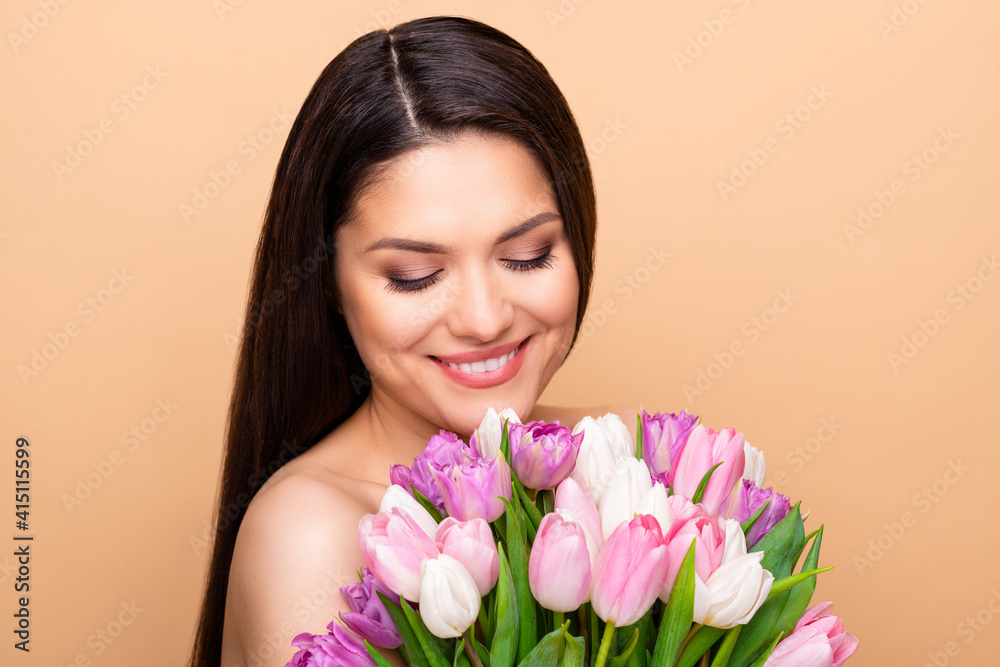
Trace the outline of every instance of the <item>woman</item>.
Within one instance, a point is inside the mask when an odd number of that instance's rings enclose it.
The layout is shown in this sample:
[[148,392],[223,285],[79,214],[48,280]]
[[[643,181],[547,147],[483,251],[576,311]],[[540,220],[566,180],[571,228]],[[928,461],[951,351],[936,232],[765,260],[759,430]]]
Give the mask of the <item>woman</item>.
[[346,606],[337,588],[355,581],[362,561],[356,531],[360,516],[378,509],[391,463],[408,463],[441,428],[469,437],[489,407],[512,407],[523,418],[574,422],[588,412],[543,408],[534,404],[574,344],[590,292],[596,216],[592,177],[580,133],[564,98],[542,65],[526,49],[503,33],[472,20],[434,16],[361,36],[327,66],[305,101],[281,155],[258,247],[229,418],[218,530],[194,654],[195,665],[283,665],[293,651],[288,642],[300,631],[319,633]]

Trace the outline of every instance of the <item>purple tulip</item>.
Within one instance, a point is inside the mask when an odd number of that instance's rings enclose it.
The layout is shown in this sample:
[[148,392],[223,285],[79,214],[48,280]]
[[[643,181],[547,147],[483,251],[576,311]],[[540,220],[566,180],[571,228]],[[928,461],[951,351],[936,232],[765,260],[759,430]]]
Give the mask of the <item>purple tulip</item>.
[[673,413],[663,414],[657,412],[651,416],[642,409],[641,418],[643,439],[642,456],[653,476],[660,476],[669,471],[678,458],[682,449],[698,420],[698,416],[688,414],[682,410],[679,415]]
[[431,473],[441,492],[443,506],[448,516],[453,517],[459,521],[468,521],[479,517],[491,523],[504,514],[506,506],[498,497],[503,497],[509,501],[512,497],[512,485],[510,468],[503,456],[499,455],[496,459],[480,458],[472,459],[459,463],[448,464],[439,469],[431,467]]
[[455,434],[442,429],[439,433],[430,438],[423,452],[414,459],[412,469],[402,465],[393,465],[390,469],[390,479],[393,484],[398,484],[411,493],[410,484],[440,511],[444,510],[441,492],[436,483],[432,471],[440,471],[447,466],[460,463],[471,458],[472,452]]
[[721,513],[728,518],[732,518],[742,524],[750,517],[767,501],[771,501],[756,521],[746,537],[748,547],[752,547],[772,528],[787,515],[791,508],[790,499],[785,495],[775,492],[773,488],[759,489],[753,481],[743,479],[741,484],[737,486],[736,491],[722,507]]
[[309,633],[298,634],[290,644],[299,649],[286,665],[286,667],[375,667],[376,663],[367,651],[362,639],[342,627],[334,621],[328,625],[329,633],[324,635],[313,635]]
[[509,423],[509,434],[512,468],[517,477],[526,488],[539,490],[553,488],[569,476],[575,466],[578,452],[584,437],[582,433],[574,436],[568,427],[561,426],[558,420],[552,423],[533,421],[526,424]]
[[339,615],[342,622],[350,629],[374,645],[389,649],[397,648],[402,642],[398,631],[380,598],[376,593],[380,592],[391,600],[398,601],[399,597],[380,581],[366,567],[361,569],[361,582],[341,587],[340,591],[353,611]]

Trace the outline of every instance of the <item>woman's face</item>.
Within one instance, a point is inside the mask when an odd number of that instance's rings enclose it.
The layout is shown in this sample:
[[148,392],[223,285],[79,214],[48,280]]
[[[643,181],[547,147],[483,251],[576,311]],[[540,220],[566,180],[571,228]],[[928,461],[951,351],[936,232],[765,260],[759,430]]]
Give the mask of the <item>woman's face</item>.
[[411,428],[424,429],[442,427],[468,436],[489,408],[511,407],[524,419],[564,359],[574,334],[579,286],[574,260],[551,184],[528,151],[511,139],[467,133],[452,142],[439,143],[404,154],[359,199],[356,219],[336,233],[336,276],[342,313],[362,359],[372,376],[372,400],[377,411]]

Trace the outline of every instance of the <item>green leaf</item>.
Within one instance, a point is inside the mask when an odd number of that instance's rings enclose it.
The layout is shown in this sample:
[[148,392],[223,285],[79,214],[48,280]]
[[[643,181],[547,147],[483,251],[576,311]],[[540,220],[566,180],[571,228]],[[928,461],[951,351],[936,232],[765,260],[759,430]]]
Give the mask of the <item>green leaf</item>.
[[598,617],[593,609],[592,604],[586,603],[586,611],[588,626],[588,634],[590,646],[589,654],[590,658],[589,662],[591,667],[595,665],[598,652],[601,635],[601,629]]
[[477,640],[473,634],[473,646],[475,651],[483,665],[483,667],[491,667],[490,662],[490,654],[486,647]]
[[[418,639],[400,606],[395,602],[380,592],[376,591],[399,632],[403,643],[400,648],[403,653],[407,663],[412,667],[430,667],[430,662],[421,649]],[[402,606],[408,606],[404,600]]]
[[708,626],[700,626],[697,631],[684,648],[677,662],[677,667],[693,667],[712,647],[724,634],[725,630]]
[[637,626],[633,632],[631,638],[620,654],[609,659],[607,664],[611,667],[624,667],[628,662],[632,656],[639,642],[639,629]]
[[717,468],[725,462],[721,461],[720,462],[711,467],[705,474],[701,480],[692,499],[693,504],[697,504],[701,502],[705,490],[713,472]]
[[772,584],[772,588],[769,594],[768,599],[775,597],[783,593],[794,586],[811,578],[820,573],[834,569],[832,565],[823,568],[819,568],[807,571],[777,580]]
[[627,667],[647,667],[649,662],[647,649],[650,639],[650,629],[652,624],[653,612],[658,603],[654,603],[638,622],[629,627],[637,628],[638,634],[638,646],[627,662]]
[[583,638],[573,636],[568,633],[564,636],[565,644],[565,649],[559,663],[559,667],[583,667],[585,656],[585,643]]
[[742,626],[738,625],[728,631],[720,645],[715,657],[711,663],[711,667],[727,667],[729,659],[735,643],[740,633]]
[[402,610],[412,629],[421,648],[428,659],[430,667],[450,667],[449,662],[441,650],[436,638],[426,627],[418,613],[407,604],[402,604]]
[[[795,625],[808,607],[816,586],[816,578],[807,576],[805,581],[793,585],[790,590],[785,608],[775,624],[774,631],[780,632],[787,635],[793,631]],[[804,561],[799,576],[814,571],[819,572],[818,562],[823,533],[823,525],[816,532],[811,548]],[[782,582],[775,582],[775,586]]]
[[770,498],[758,508],[755,513],[746,520],[741,526],[742,531],[746,536],[757,520],[771,502],[772,498]]
[[639,460],[643,460],[643,453],[642,449],[643,445],[643,435],[641,411],[637,413],[636,447],[636,458]]
[[528,573],[528,564],[529,558],[524,528],[510,502],[505,500],[507,507],[507,530],[510,570],[516,595],[517,612],[520,619],[519,639],[517,655],[519,661],[523,660],[537,643],[536,614],[535,601],[531,594]]
[[453,661],[453,667],[471,667],[471,662],[464,652],[465,644],[465,638],[462,638],[456,646]]
[[499,577],[497,586],[496,609],[492,611],[496,625],[490,652],[490,662],[492,667],[513,667],[518,644],[519,626],[516,595],[509,565],[502,543],[498,547],[499,563]]
[[769,657],[784,634],[779,633],[772,641],[768,647],[767,647],[759,654],[750,667],[763,667]]
[[367,640],[363,640],[366,648],[369,654],[373,659],[378,667],[393,667]]
[[560,627],[545,635],[518,664],[518,667],[557,667],[559,659],[559,653],[570,622],[566,622]]
[[437,523],[440,523],[443,519],[441,514],[431,501],[425,496],[411,483],[410,488],[414,498],[427,510]]
[[[776,582],[791,575],[792,568],[805,543],[805,534],[800,511],[800,503],[797,503],[788,514],[760,539],[749,551],[752,552],[763,551],[762,566],[773,574]],[[734,667],[746,667],[762,647],[770,642],[776,629],[776,623],[784,612],[788,599],[788,590],[769,598],[742,630],[730,658],[730,664]]]
[[653,655],[650,667],[672,667],[675,663],[685,638],[690,631],[693,620],[694,592],[695,588],[695,542],[693,538],[691,544],[680,566],[661,619]]
[[510,461],[510,454],[509,437],[508,426],[509,418],[505,418],[502,427],[502,434],[500,446],[500,451],[504,456],[505,460]]
[[529,533],[536,531],[542,519],[542,514],[532,501],[520,481],[512,473],[512,482],[517,493],[518,498],[526,516],[530,522]]

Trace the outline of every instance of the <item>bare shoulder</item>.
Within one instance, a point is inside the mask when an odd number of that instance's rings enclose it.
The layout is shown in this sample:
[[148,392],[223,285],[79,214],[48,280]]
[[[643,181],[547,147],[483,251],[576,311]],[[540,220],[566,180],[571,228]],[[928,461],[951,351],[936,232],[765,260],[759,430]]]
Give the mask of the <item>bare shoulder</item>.
[[382,489],[375,484],[346,479],[326,469],[299,464],[293,461],[265,484],[251,502],[239,530],[229,578],[223,646],[223,665],[284,665],[295,651],[289,642],[300,632],[323,633],[338,611],[348,610],[338,588],[357,581],[357,569],[363,565],[357,534],[358,523],[364,514],[377,511]]

